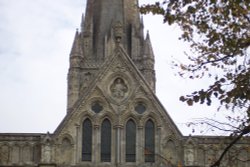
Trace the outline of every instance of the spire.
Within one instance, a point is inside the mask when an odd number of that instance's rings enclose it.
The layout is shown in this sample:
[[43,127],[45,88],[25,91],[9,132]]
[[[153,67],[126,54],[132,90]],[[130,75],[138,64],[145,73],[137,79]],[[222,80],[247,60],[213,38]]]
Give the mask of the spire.
[[77,28],[76,31],[72,47],[70,55],[70,57],[79,56],[81,55],[81,48],[79,38],[79,33]]
[[143,28],[144,26],[144,21],[142,16],[141,15],[140,24]]
[[146,40],[150,40],[150,38],[149,31],[147,29]]
[[81,32],[85,31],[84,30],[84,25],[85,19],[84,21],[85,17],[84,19],[84,14],[82,14],[81,23]]
[[143,17],[141,15],[140,24],[140,35],[143,39],[144,35],[144,24]]
[[155,89],[154,56],[150,40],[149,32],[144,39],[144,32],[143,17],[140,18],[138,7],[138,0],[87,0],[86,10],[85,14],[82,15],[80,27],[80,31],[76,31],[74,40],[70,55],[70,66],[68,74],[68,111],[70,111],[81,95],[86,85],[86,81],[88,78],[85,74],[94,74],[101,68],[104,61],[109,58],[109,56],[113,54],[115,46],[119,45],[125,50],[147,81],[153,90]]
[[77,28],[75,35],[74,41],[72,47],[70,55],[70,66],[68,74],[68,88],[67,107],[67,111],[69,112],[72,108],[74,104],[77,100],[79,95],[80,81],[79,83],[80,73],[81,62],[83,57],[81,46],[80,35]]
[[90,31],[91,27],[89,26],[92,24],[93,16],[93,1],[95,0],[87,0],[87,2],[85,14],[85,20],[83,25],[83,29],[87,31]]
[[154,59],[154,55],[151,43],[149,32],[147,31],[146,37],[144,43],[144,49],[143,64],[143,68],[142,72],[144,76],[148,82],[152,90],[155,91],[155,74],[154,65],[155,61]]
[[111,32],[113,27],[116,22],[121,22],[121,25],[123,25],[123,32],[124,32],[121,43],[126,50],[130,53],[131,48],[130,44],[131,42],[130,40],[131,26],[135,26],[136,28],[140,28],[140,21],[139,14],[137,6],[138,4],[137,0],[88,0],[87,3],[86,14],[84,26],[84,31],[91,31],[91,22],[94,25],[92,30],[93,34],[93,54],[96,59],[105,59],[104,55],[103,50],[105,50],[104,45],[104,41],[105,37],[111,38]]
[[148,58],[152,60],[153,62],[154,60],[154,55],[152,46],[150,38],[149,31],[147,31],[145,42],[145,48],[144,46],[145,51],[144,49],[145,58]]

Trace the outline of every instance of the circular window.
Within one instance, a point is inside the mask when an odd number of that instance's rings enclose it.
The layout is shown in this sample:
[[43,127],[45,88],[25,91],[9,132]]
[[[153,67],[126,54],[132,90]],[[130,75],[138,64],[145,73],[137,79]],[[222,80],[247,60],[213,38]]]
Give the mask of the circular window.
[[137,103],[135,107],[135,111],[140,114],[144,113],[146,111],[146,107],[144,103],[140,102],[138,103]]
[[103,107],[99,101],[95,101],[92,105],[91,107],[92,111],[95,111],[93,112],[98,113],[102,111],[103,109]]

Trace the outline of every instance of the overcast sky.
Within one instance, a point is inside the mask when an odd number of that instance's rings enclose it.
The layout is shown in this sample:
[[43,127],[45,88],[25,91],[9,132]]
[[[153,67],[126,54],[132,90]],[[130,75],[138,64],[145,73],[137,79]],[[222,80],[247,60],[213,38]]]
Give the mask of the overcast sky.
[[[53,132],[65,115],[66,113],[66,101],[67,77],[69,54],[72,44],[76,28],[80,28],[81,14],[85,12],[85,8],[86,0],[0,0],[0,132],[11,132],[40,133]],[[184,56],[183,51],[189,47],[178,40],[178,27],[172,27],[162,24],[162,18],[154,16],[144,16],[145,31],[149,30],[156,60],[155,66],[157,81],[157,95],[164,106],[181,131],[187,136],[192,131],[183,124],[193,118],[201,117],[205,112],[207,116],[212,117],[216,115],[215,109],[203,106],[189,107],[178,100],[180,96],[202,86],[207,85],[207,81],[190,81],[187,79],[182,79],[174,75],[177,72],[171,68],[171,60],[183,61]]]

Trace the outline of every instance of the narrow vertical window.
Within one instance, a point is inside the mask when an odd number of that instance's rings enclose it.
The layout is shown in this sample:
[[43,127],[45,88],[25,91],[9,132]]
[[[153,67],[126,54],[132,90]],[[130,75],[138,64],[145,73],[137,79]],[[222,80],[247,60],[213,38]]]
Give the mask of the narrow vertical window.
[[83,122],[82,131],[82,161],[91,161],[92,149],[92,125],[90,120],[88,119],[87,119]]
[[109,120],[107,119],[105,119],[102,124],[101,129],[101,161],[104,162],[111,162],[111,124]]
[[144,150],[145,158],[145,162],[154,162],[155,160],[155,131],[154,124],[152,120],[148,120],[146,123],[145,128],[145,146]]
[[126,125],[126,162],[135,162],[136,158],[136,126],[133,120],[129,120]]

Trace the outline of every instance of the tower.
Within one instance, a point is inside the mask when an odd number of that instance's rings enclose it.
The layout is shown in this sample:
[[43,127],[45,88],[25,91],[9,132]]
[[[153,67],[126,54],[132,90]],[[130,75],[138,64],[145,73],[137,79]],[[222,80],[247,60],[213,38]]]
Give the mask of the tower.
[[[81,27],[76,32],[70,55],[70,65],[68,75],[68,106],[66,115],[53,133],[0,133],[0,166],[9,167],[25,166],[34,167],[158,167],[167,166],[206,167],[211,165],[217,157],[218,153],[222,152],[230,142],[229,138],[214,136],[183,136],[158,99],[155,94],[154,56],[149,33],[144,36],[143,21],[137,9],[137,0],[87,0],[86,13],[82,16]],[[229,154],[224,157],[222,166],[235,167],[250,167],[249,159],[250,155],[250,139],[246,137],[239,141]]]
[[85,90],[84,89],[99,69],[112,53],[115,47],[116,40],[119,40],[119,42],[143,76],[154,92],[155,90],[155,81],[154,60],[154,56],[148,32],[146,38],[144,37],[143,22],[142,18],[140,18],[138,10],[138,0],[88,0],[85,15],[82,15],[82,19],[80,31],[76,31],[75,37],[70,55],[70,66],[68,74],[68,104],[67,108],[69,112]]

